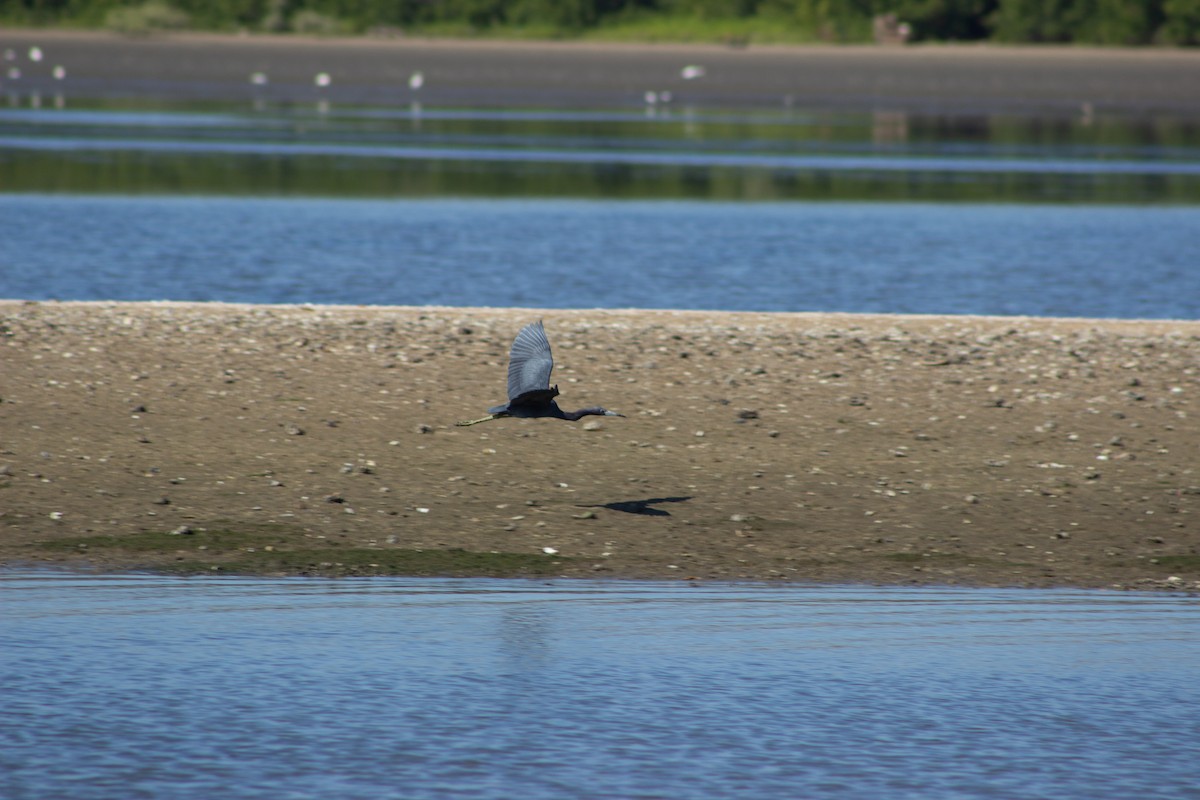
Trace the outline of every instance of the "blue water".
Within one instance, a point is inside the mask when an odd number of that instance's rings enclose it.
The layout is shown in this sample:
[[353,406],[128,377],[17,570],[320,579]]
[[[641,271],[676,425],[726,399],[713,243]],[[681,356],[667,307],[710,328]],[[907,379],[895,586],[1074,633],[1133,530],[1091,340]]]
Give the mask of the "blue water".
[[1198,796],[1200,721],[1200,605],[1195,598],[1075,591],[838,588],[374,578],[345,580],[99,576],[0,572],[0,795],[6,798],[588,798],[1177,798]]
[[1095,317],[1200,318],[1200,272],[1197,248],[1200,208],[836,202],[742,203],[683,201],[376,199],[0,195],[0,297],[73,300],[215,300],[261,303],[317,303],[548,307],[644,307],[740,310],[998,314]]
[[812,110],[472,108],[223,102],[179,102],[51,96],[8,89],[9,108],[0,108],[0,297],[42,300],[154,300],[482,306],[592,307],[1170,318],[1200,318],[1200,155],[1193,119],[1086,116],[1076,119],[989,115],[855,114]]

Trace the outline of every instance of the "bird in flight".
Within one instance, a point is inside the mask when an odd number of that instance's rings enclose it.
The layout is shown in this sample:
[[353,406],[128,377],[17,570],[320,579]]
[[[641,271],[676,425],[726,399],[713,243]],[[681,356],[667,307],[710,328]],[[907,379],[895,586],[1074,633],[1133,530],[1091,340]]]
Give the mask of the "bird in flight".
[[519,331],[511,347],[508,371],[508,403],[488,409],[489,415],[479,419],[457,422],[457,426],[468,426],[504,417],[540,418],[544,417],[575,421],[585,416],[591,415],[623,417],[625,415],[599,407],[587,407],[569,413],[560,409],[554,399],[559,393],[557,385],[551,387],[549,381],[553,366],[551,350],[542,321],[527,325]]

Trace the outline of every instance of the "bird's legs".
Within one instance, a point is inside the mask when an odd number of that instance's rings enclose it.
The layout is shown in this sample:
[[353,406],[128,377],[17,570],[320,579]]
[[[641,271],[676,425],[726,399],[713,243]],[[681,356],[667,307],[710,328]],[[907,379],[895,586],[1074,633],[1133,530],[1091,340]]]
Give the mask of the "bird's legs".
[[509,416],[506,414],[491,414],[482,418],[472,420],[456,422],[456,426],[469,426],[496,419],[505,416]]

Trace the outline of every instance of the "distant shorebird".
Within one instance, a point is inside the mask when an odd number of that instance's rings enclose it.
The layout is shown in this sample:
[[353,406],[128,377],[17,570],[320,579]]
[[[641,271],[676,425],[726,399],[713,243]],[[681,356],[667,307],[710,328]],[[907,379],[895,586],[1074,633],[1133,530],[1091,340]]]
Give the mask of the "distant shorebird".
[[488,417],[455,423],[459,426],[468,426],[504,417],[540,418],[544,417],[575,421],[587,415],[624,417],[624,415],[598,407],[587,407],[571,412],[561,410],[554,399],[559,393],[557,385],[551,388],[549,381],[553,366],[551,350],[542,322],[538,321],[522,328],[516,336],[511,348],[508,372],[508,403],[490,408]]

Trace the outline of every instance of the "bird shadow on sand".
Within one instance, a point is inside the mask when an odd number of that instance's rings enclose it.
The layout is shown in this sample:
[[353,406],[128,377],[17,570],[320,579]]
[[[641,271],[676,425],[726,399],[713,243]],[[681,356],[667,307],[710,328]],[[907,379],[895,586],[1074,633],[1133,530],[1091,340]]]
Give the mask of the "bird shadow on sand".
[[618,501],[604,504],[582,505],[578,507],[591,508],[603,508],[626,513],[650,516],[671,516],[669,512],[663,509],[652,507],[660,504],[685,502],[693,498],[690,496],[674,496],[670,497],[650,498],[639,500]]

